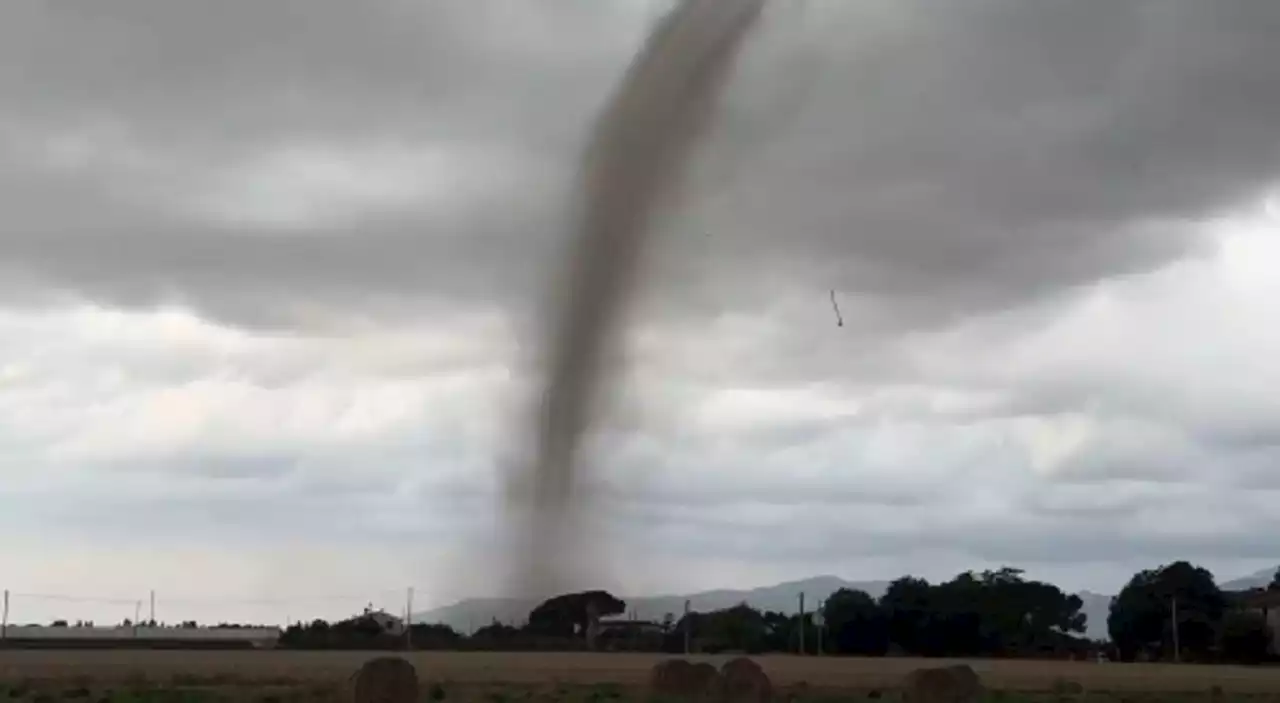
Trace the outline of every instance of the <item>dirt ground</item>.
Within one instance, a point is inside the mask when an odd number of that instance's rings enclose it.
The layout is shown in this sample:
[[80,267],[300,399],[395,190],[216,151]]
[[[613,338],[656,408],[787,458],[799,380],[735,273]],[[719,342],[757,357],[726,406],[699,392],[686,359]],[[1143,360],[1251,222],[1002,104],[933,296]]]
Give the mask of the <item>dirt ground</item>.
[[[0,650],[0,681],[48,681],[110,683],[147,682],[174,685],[254,685],[335,684],[345,682],[362,662],[378,654],[366,652],[287,652],[95,651],[54,651]],[[988,688],[1006,691],[1050,691],[1058,678],[1078,682],[1088,691],[1147,693],[1206,692],[1214,685],[1231,694],[1274,694],[1280,701],[1280,668],[1151,664],[978,660],[970,662]],[[614,685],[630,689],[643,684],[650,668],[662,656],[639,654],[412,652],[405,655],[416,667],[422,680],[460,686],[511,684],[526,687],[548,685]],[[922,666],[938,666],[947,661],[904,658],[860,658],[764,656],[756,658],[777,684],[823,690],[865,691],[895,688],[907,672]],[[717,664],[724,658],[702,657]]]

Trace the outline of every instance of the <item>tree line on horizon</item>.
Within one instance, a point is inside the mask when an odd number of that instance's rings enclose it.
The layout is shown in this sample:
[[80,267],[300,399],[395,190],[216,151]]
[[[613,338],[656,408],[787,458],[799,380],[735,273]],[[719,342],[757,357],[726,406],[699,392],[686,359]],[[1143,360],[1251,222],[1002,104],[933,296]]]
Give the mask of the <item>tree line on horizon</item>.
[[[776,652],[861,656],[1092,658],[1102,655],[1115,660],[1259,663],[1275,660],[1274,636],[1263,611],[1245,606],[1239,594],[1221,591],[1208,570],[1182,560],[1135,574],[1111,601],[1107,621],[1109,642],[1086,639],[1082,599],[1045,582],[1028,579],[1015,568],[962,573],[940,584],[907,575],[894,581],[878,599],[861,590],[843,588],[831,594],[815,613],[789,613],[756,609],[745,603],[709,612],[669,613],[659,622],[608,618],[626,613],[626,603],[603,590],[563,594],[539,603],[522,626],[493,622],[465,636],[446,624],[414,624],[401,633],[389,633],[369,609],[354,617],[334,622],[322,620],[293,624],[281,632],[279,647],[299,649],[412,649],[516,651],[581,650],[758,654]],[[1267,590],[1280,593],[1280,569]],[[246,627],[223,622],[221,628]],[[196,627],[189,620],[178,627]]]
[[[1210,572],[1183,560],[1135,574],[1111,602],[1107,623],[1110,641],[1093,641],[1084,636],[1086,620],[1081,599],[1048,583],[1028,579],[1015,568],[962,573],[940,584],[907,575],[892,582],[879,599],[856,589],[839,589],[822,603],[818,615],[759,610],[744,603],[715,611],[668,614],[659,622],[599,619],[626,613],[626,603],[602,590],[559,595],[538,605],[520,627],[495,621],[466,636],[443,624],[414,624],[405,636],[389,638],[376,624],[361,616],[333,624],[322,621],[291,626],[282,634],[281,646],[303,648],[366,646],[379,642],[388,648],[411,646],[416,649],[530,650],[598,649],[612,651],[740,653],[798,652],[856,656],[1091,658],[1101,655],[1117,660],[1259,663],[1272,660],[1272,632],[1262,612],[1243,607],[1232,594],[1221,591]],[[1280,570],[1270,588],[1280,590]]]

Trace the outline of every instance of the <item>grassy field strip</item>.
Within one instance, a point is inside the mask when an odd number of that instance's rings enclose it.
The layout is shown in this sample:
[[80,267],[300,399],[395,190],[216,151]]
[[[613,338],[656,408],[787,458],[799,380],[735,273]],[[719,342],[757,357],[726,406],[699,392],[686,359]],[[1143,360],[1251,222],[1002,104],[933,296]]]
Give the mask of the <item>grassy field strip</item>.
[[[0,650],[0,678],[67,679],[79,677],[102,681],[123,681],[141,676],[156,681],[179,679],[234,683],[343,681],[364,661],[378,654],[367,652],[312,652],[58,651]],[[1074,680],[1095,691],[1171,692],[1205,691],[1214,685],[1239,693],[1280,693],[1280,668],[1151,664],[978,660],[970,662],[990,688],[1035,691],[1048,689],[1056,678]],[[540,683],[544,682],[642,684],[659,655],[639,654],[414,652],[408,655],[423,678],[468,683]],[[772,655],[757,658],[778,685],[803,682],[815,687],[857,689],[894,688],[906,673],[922,666],[937,666],[950,661],[903,658],[823,658]],[[700,657],[718,664],[727,657]]]

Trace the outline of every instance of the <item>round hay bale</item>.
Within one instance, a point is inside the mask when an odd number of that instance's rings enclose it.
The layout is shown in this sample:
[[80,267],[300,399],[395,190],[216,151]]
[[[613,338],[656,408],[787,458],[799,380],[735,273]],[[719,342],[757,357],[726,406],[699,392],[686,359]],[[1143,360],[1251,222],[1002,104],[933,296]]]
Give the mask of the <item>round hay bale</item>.
[[702,695],[713,695],[718,694],[722,687],[721,675],[714,665],[706,662],[691,663],[690,676],[690,687],[695,694]]
[[982,690],[980,680],[972,668],[966,665],[955,665],[945,667],[916,669],[906,676],[903,683],[902,696],[904,703],[973,703],[978,700]]
[[721,667],[720,674],[723,696],[725,700],[731,703],[767,703],[772,699],[773,693],[772,683],[759,664],[749,658],[742,657],[729,660]]
[[354,676],[354,703],[416,703],[419,695],[419,683],[416,670],[412,664],[406,660],[398,657],[377,657],[364,663]]
[[958,664],[945,667],[953,674],[957,688],[970,693],[966,693],[966,695],[971,695],[976,698],[982,694],[983,690],[980,678],[974,669],[969,664]]
[[698,691],[696,685],[696,667],[688,661],[681,659],[668,659],[656,663],[651,669],[649,681],[650,692],[655,695],[681,697],[696,695]]

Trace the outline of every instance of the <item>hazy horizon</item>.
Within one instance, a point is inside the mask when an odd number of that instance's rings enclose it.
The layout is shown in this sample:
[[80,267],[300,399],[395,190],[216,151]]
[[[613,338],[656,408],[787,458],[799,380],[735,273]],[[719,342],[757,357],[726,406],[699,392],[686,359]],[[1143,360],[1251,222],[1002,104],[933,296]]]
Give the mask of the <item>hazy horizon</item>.
[[[195,617],[192,612],[206,612],[201,624],[229,623],[280,625],[319,618],[331,620],[349,617],[369,606],[395,614],[402,614],[409,598],[406,589],[385,589],[365,595],[351,594],[307,598],[209,599],[198,601],[157,592],[155,616],[158,621],[173,625]],[[134,615],[135,607],[145,621],[150,617],[150,591],[137,598],[77,595],[69,593],[28,594],[11,592],[10,624],[47,624],[55,619],[92,621],[99,626],[110,626]],[[691,588],[679,591],[630,592],[616,589],[615,594],[625,599],[679,597],[718,591],[752,591],[829,578],[849,583],[886,583],[906,574],[890,577],[855,578],[833,574],[814,574],[806,577],[791,578],[773,582]],[[501,600],[522,601],[525,597],[498,592],[476,593],[440,602],[419,600],[423,594],[415,587],[413,613],[419,615],[463,604],[468,601]],[[1270,566],[1247,574],[1215,574],[1219,585],[1248,578],[1269,578],[1276,567]],[[1069,593],[1088,593],[1101,596],[1114,596],[1123,585],[1123,581],[1104,588],[1074,588],[1050,581]],[[956,573],[933,577],[916,573],[934,583],[946,581]],[[1025,578],[1040,579],[1035,574],[1027,573]]]

